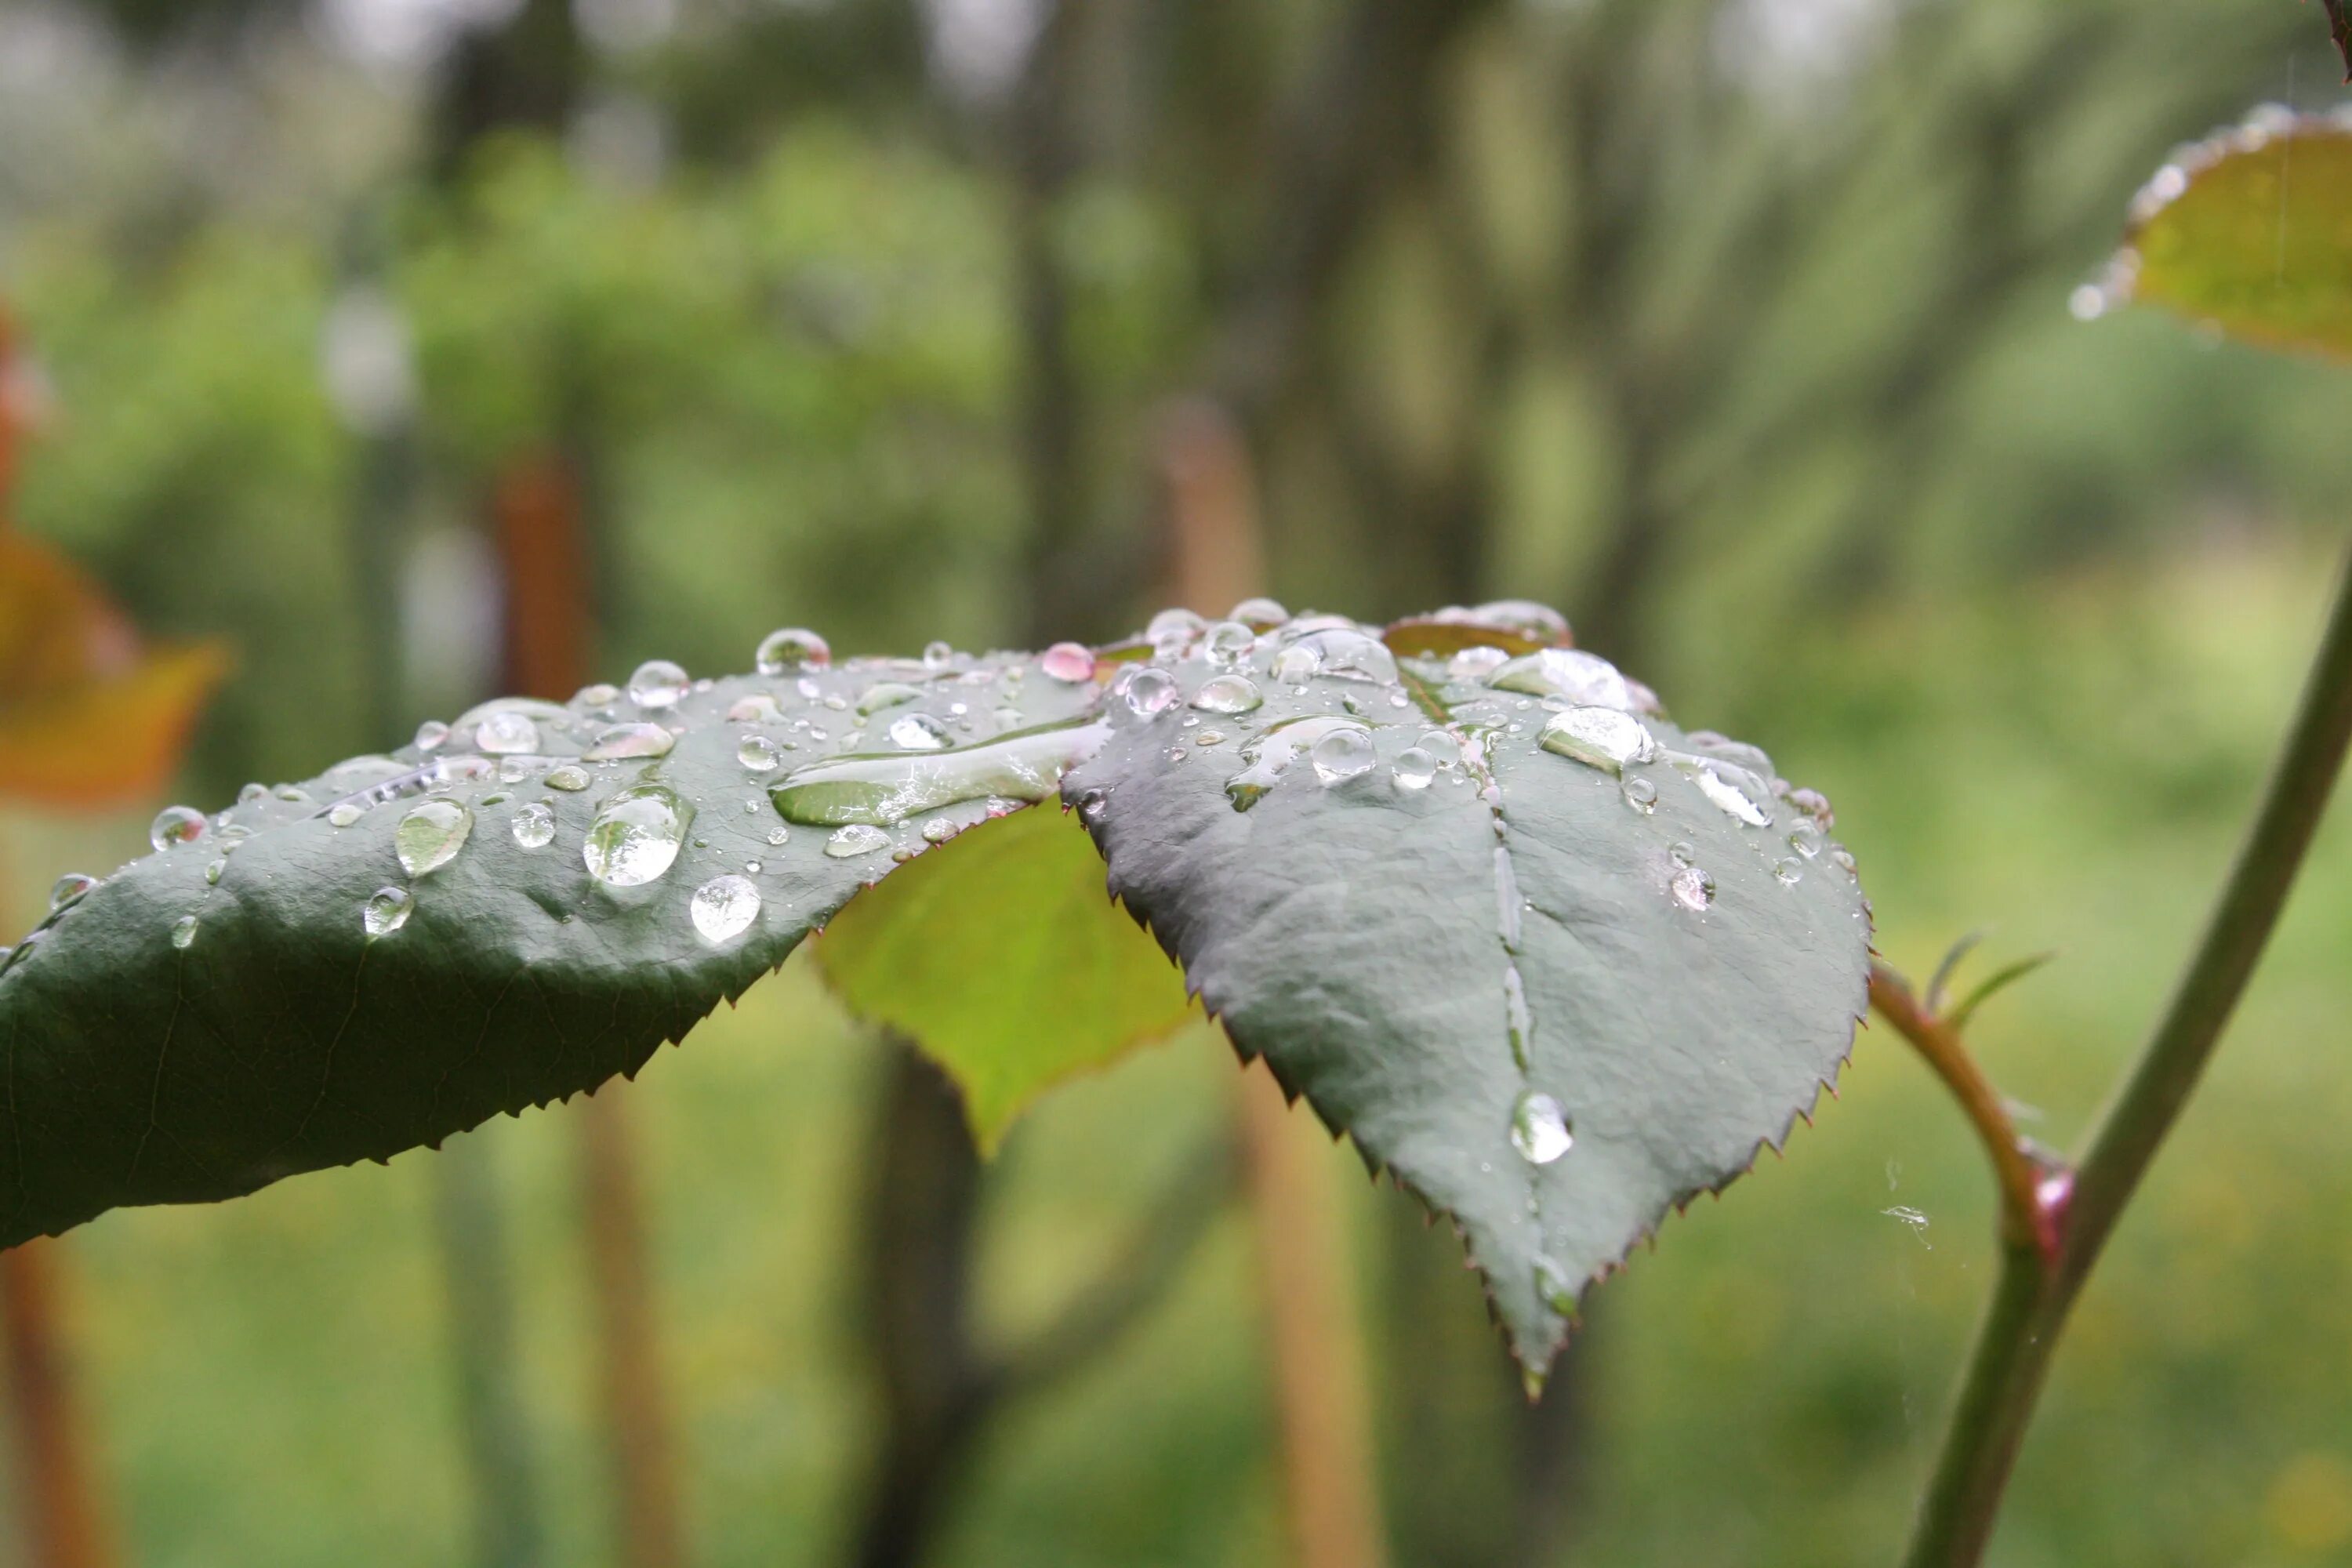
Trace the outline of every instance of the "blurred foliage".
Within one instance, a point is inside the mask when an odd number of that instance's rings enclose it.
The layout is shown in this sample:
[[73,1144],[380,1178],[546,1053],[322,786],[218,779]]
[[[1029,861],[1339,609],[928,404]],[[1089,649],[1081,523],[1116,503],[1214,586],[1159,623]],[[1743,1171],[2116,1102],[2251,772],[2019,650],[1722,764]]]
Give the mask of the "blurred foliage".
[[[1957,931],[1997,919],[2000,951],[2065,950],[1977,1023],[1993,1068],[2060,1141],[2085,1120],[2189,933],[2290,694],[2319,579],[2308,536],[2341,537],[2347,476],[2332,370],[2198,342],[2147,312],[2073,322],[2063,304],[2111,247],[2121,196],[2175,144],[2268,97],[2326,108],[2337,73],[2315,7],[2281,3],[1598,0],[1584,4],[758,5],[683,0],[666,37],[591,39],[568,123],[482,132],[448,170],[428,167],[451,72],[339,46],[341,7],[217,4],[123,37],[96,7],[26,1],[0,15],[0,286],[56,388],[57,423],[25,456],[18,522],[89,565],[154,637],[231,638],[238,659],[178,793],[203,801],[376,746],[347,533],[373,458],[321,384],[322,333],[357,287],[395,300],[415,353],[406,589],[413,652],[465,637],[483,497],[516,444],[579,454],[598,524],[603,670],[656,653],[733,670],[772,625],[816,624],[845,652],[1126,629],[1155,571],[1157,430],[1169,399],[1207,394],[1234,414],[1259,463],[1276,594],[1381,613],[1506,593],[1556,599],[1698,721],[1752,734],[1838,802],[1894,959],[1923,971]],[[1600,1292],[1589,1454],[1567,1534],[1591,1562],[1861,1563],[1890,1554],[1988,1265],[1989,1204],[1966,1132],[1916,1067],[1872,1033],[1822,1126]],[[2343,828],[2328,831],[2231,1047],[2089,1296],[2023,1468],[2002,1549],[2012,1562],[2320,1563],[2352,1550],[2340,1301],[2352,1260],[2334,1231],[2352,1079],[2331,1052],[2352,910]],[[117,1214],[89,1230],[90,1358],[142,1562],[395,1562],[463,1535],[422,1161],[292,1183],[222,1210]],[[690,1505],[714,1565],[826,1552],[868,1423],[841,1303],[867,1059],[811,986],[767,986],[646,1076],[663,1294],[679,1360]],[[967,1563],[1273,1562],[1280,1540],[1244,1248],[1227,1237],[1121,1354],[1006,1423],[944,1553]],[[1223,1105],[1231,1068],[1195,1037],[1057,1091],[1008,1142],[986,1215],[989,1311],[1029,1323],[1091,1271]],[[1498,1561],[1508,1383],[1464,1279],[1465,1350],[1403,1313],[1387,1358],[1400,1562]],[[590,1557],[599,1490],[565,1138],[554,1116],[498,1128],[523,1173],[526,1377],[545,1441],[560,1560]],[[10,824],[16,910],[58,868],[137,849],[146,810],[112,825]],[[1010,55],[950,19],[1019,13],[1047,24]],[[405,720],[467,700],[419,675]]]

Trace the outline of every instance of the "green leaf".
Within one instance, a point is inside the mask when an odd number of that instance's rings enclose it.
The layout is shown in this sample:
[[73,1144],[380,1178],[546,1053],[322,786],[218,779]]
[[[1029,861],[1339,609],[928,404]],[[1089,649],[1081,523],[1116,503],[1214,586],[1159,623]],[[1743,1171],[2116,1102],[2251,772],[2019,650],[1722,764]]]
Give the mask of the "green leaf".
[[1109,900],[1101,859],[1077,825],[1059,811],[1024,811],[982,825],[958,838],[953,855],[926,855],[843,910],[814,950],[826,979],[853,1012],[906,1033],[945,1066],[962,1089],[967,1116],[983,1150],[992,1151],[1010,1124],[1040,1093],[1070,1076],[1105,1064],[1140,1041],[1165,1036],[1196,1015],[1177,968]]
[[1601,660],[1554,648],[1494,668],[1496,652],[1390,665],[1385,652],[1345,622],[1295,622],[1228,669],[1193,650],[1115,684],[1108,742],[1064,782],[1108,861],[1111,888],[1167,946],[1244,1057],[1259,1056],[1333,1128],[1459,1226],[1516,1352],[1533,1373],[1557,1351],[1583,1283],[1616,1266],[1669,1210],[1730,1182],[1807,1110],[1846,1055],[1864,1001],[1869,921],[1848,858],[1821,833],[1827,803],[1777,792],[1769,759],[1727,740],[1644,719],[1657,760],[1590,764],[1544,749],[1544,726],[1572,707],[1584,739],[1550,742],[1595,758],[1634,734],[1630,709],[1655,707]]
[[2111,268],[2106,294],[2157,304],[2254,343],[2352,357],[2352,126],[2336,119],[2293,115],[2273,109],[2175,154],[2136,198],[2126,247]]
[[[889,768],[922,781],[900,822],[844,831],[877,847],[845,857],[827,853],[832,826],[785,822],[769,787],[801,759],[883,745],[893,723],[961,742],[1082,717],[1099,699],[1092,681],[1055,681],[1014,658],[939,664],[878,661],[718,681],[658,708],[593,688],[568,706],[509,701],[467,714],[436,752],[351,760],[308,784],[242,800],[188,841],[131,864],[54,915],[0,966],[0,1057],[5,1057],[9,1131],[0,1142],[0,1244],[61,1230],[117,1205],[226,1198],[300,1171],[389,1155],[635,1070],[724,999],[733,999],[858,891],[928,845],[926,826],[966,826],[1021,804],[1018,770],[971,767],[971,749],[896,753]],[[618,826],[593,827],[608,805],[651,818],[667,799],[670,791],[688,823],[672,863],[657,870]],[[740,931],[706,936],[689,912],[697,889],[733,875],[758,891],[758,912]],[[605,731],[630,725],[679,727],[666,755],[576,762]],[[514,728],[529,752],[499,759],[478,750],[486,720]],[[591,874],[592,841],[646,879],[619,884]],[[362,915],[382,889],[385,911],[409,901],[398,927],[371,936]],[[327,806],[369,787],[386,799],[354,816]],[[550,841],[528,847],[526,815],[551,817]],[[956,799],[958,778],[980,778],[1000,796]],[[1059,770],[1049,768],[1025,795],[1047,795]]]

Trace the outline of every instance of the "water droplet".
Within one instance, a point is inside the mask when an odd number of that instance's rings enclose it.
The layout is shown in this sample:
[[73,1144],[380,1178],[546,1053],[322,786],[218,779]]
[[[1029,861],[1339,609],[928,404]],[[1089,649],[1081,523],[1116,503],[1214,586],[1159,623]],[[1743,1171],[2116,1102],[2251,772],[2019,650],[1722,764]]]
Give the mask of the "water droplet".
[[1730,763],[1706,763],[1693,766],[1677,763],[1709,801],[1733,818],[1752,826],[1769,826],[1773,820],[1772,813],[1761,803],[1771,798],[1767,785],[1747,770]]
[[599,731],[591,746],[583,752],[583,761],[599,761],[659,757],[667,754],[675,745],[676,737],[665,727],[656,723],[639,721],[612,725]]
[[1507,629],[1538,642],[1559,642],[1567,639],[1570,628],[1565,616],[1559,610],[1538,602],[1520,599],[1507,599],[1485,603],[1465,612],[1463,618],[1474,624]]
[[1349,731],[1362,740],[1368,759],[1370,752],[1368,728],[1356,721],[1326,714],[1280,722],[1242,746],[1239,759],[1246,766],[1226,781],[1224,788],[1236,811],[1247,811],[1272,788],[1294,761],[1336,731]]
[[1843,847],[1835,847],[1830,852],[1830,858],[1833,863],[1851,876],[1857,873],[1857,864],[1853,855]]
[[79,900],[100,884],[100,879],[88,874],[75,872],[63,875],[53,884],[48,903],[49,912],[54,913],[63,910]]
[[755,653],[755,664],[761,676],[775,676],[801,670],[825,668],[832,662],[829,644],[822,636],[807,628],[792,627],[774,630],[760,642]]
[[533,720],[524,713],[507,710],[493,713],[480,721],[475,730],[476,743],[480,752],[497,755],[537,752],[541,743],[539,730]]
[[267,798],[269,793],[267,786],[257,782],[249,782],[240,788],[237,798],[239,804],[251,804]]
[[1359,726],[1334,730],[1314,742],[1309,753],[1318,777],[1328,787],[1370,771],[1376,759],[1369,731]]
[[1293,645],[1294,648],[1313,648],[1318,659],[1317,673],[1326,678],[1385,684],[1394,683],[1399,674],[1392,653],[1379,640],[1352,629],[1332,629],[1312,633]]
[[197,933],[199,921],[194,915],[186,915],[176,920],[170,930],[170,942],[175,949],[184,950],[191,946]]
[[1076,683],[1092,679],[1097,663],[1093,653],[1083,645],[1073,642],[1059,642],[1046,648],[1040,658],[1040,669],[1052,679],[1066,683]]
[[1165,671],[1151,668],[1136,668],[1122,681],[1120,695],[1126,712],[1137,720],[1149,720],[1165,710],[1178,700],[1181,691],[1173,677]]
[[1710,907],[1715,896],[1715,883],[1709,876],[1695,865],[1684,865],[1674,873],[1669,881],[1669,892],[1675,902],[1685,910],[1701,912]]
[[860,823],[842,826],[830,835],[824,847],[824,855],[835,858],[850,858],[872,853],[888,846],[890,842],[889,835],[877,826]]
[[472,811],[455,801],[430,798],[410,810],[396,827],[394,836],[395,852],[402,867],[413,877],[423,876],[450,862],[459,852],[468,838],[474,821]]
[[772,772],[782,763],[782,751],[776,742],[765,736],[747,735],[741,739],[737,751],[738,763],[748,771],[759,773]]
[[510,831],[516,843],[526,849],[542,848],[553,839],[556,828],[555,816],[551,806],[543,803],[533,803],[518,811],[510,823]]
[[892,744],[905,751],[938,751],[950,747],[951,738],[944,726],[928,713],[916,712],[901,716],[888,726],[887,733]]
[[916,700],[924,695],[919,688],[901,681],[881,681],[872,686],[860,695],[856,706],[856,712],[862,719],[884,710]]
[[738,699],[727,710],[726,718],[732,723],[772,723],[782,721],[782,715],[772,695],[763,692],[749,694]]
[[545,764],[545,759],[529,755],[510,755],[501,758],[497,768],[497,776],[500,783],[511,784],[521,784],[532,778],[540,768]]
[[742,934],[757,918],[761,906],[761,894],[746,877],[730,874],[715,878],[698,888],[689,900],[690,918],[701,938],[716,946]]
[[1695,847],[1686,840],[1677,840],[1669,846],[1669,857],[1676,867],[1689,866],[1693,863],[1696,852]]
[[1205,728],[1198,731],[1193,739],[1196,745],[1206,747],[1213,746],[1223,743],[1226,738],[1223,731]]
[[944,640],[933,640],[926,645],[921,654],[921,662],[927,671],[936,674],[948,670],[956,661],[956,651],[951,644]]
[[583,687],[574,696],[572,701],[574,706],[591,709],[606,708],[617,702],[621,695],[619,689],[609,683],[599,682]]
[[205,879],[208,885],[217,885],[226,870],[227,863],[225,858],[215,858],[206,866],[205,873]]
[[191,807],[176,805],[164,808],[152,822],[149,840],[155,851],[162,852],[195,840],[205,833],[207,823],[204,814]]
[[642,709],[666,709],[676,705],[685,694],[689,683],[687,672],[675,662],[654,658],[642,664],[630,676],[627,687],[628,695]]
[[1319,673],[1321,658],[1318,650],[1309,646],[1295,645],[1280,650],[1272,662],[1269,672],[1276,681],[1290,685],[1302,685]]
[[436,721],[427,721],[420,724],[415,734],[414,744],[418,751],[429,752],[440,747],[446,740],[450,732],[448,724]]
[[921,836],[928,842],[935,845],[943,843],[955,837],[959,830],[958,826],[950,818],[940,817],[926,823],[921,829]]
[[1547,1258],[1538,1258],[1534,1264],[1534,1283],[1538,1297],[1550,1310],[1562,1317],[1573,1317],[1577,1307],[1577,1292],[1573,1283],[1559,1265]]
[[1819,858],[1826,842],[1821,829],[1811,822],[1801,822],[1791,830],[1787,838],[1788,844],[1807,860]]
[[782,847],[789,841],[789,831],[782,827],[776,827],[768,833],[765,840],[771,847]]
[[1773,869],[1776,879],[1784,885],[1793,886],[1802,879],[1802,867],[1797,859],[1783,858],[1774,863]]
[[1482,682],[1512,657],[1504,649],[1488,646],[1479,646],[1458,650],[1449,658],[1445,670],[1453,680]]
[[1417,746],[1408,748],[1398,754],[1391,765],[1391,779],[1399,788],[1413,791],[1424,790],[1435,776],[1436,760],[1426,751]]
[[621,791],[600,806],[584,839],[582,858],[593,877],[610,886],[637,886],[662,877],[676,859],[694,816],[694,808],[666,785],[644,784]]
[[1249,712],[1263,705],[1263,698],[1256,685],[1243,675],[1223,674],[1212,678],[1202,685],[1192,700],[1192,706],[1212,713],[1230,716]]
[[771,800],[788,821],[826,827],[858,823],[879,826],[969,800],[999,797],[1023,802],[1044,801],[1056,791],[1064,773],[1098,749],[1106,732],[1101,725],[1073,721],[1013,732],[972,744],[928,752],[850,754],[797,768],[770,790]]
[[1540,697],[1558,697],[1575,704],[1632,710],[1633,704],[1625,678],[1609,661],[1580,649],[1549,647],[1507,661],[1494,669],[1487,683],[1496,689]]
[[365,815],[366,807],[359,803],[348,800],[338,803],[330,809],[327,815],[331,826],[340,829],[348,827],[355,824]]
[[313,803],[313,797],[300,786],[289,784],[279,786],[275,793],[277,798],[290,804],[306,805]]
[[1209,627],[1203,639],[1203,654],[1211,664],[1221,668],[1229,668],[1238,665],[1247,658],[1256,644],[1256,633],[1248,626],[1234,619],[1216,623]]
[[1647,815],[1654,811],[1657,795],[1656,785],[1651,780],[1637,776],[1624,777],[1621,785],[1621,793],[1627,805],[1637,812]]
[[1514,1105],[1508,1131],[1512,1144],[1528,1162],[1539,1165],[1549,1164],[1566,1155],[1574,1142],[1568,1121],[1559,1101],[1549,1094],[1531,1090],[1521,1093]]
[[1229,613],[1228,619],[1244,625],[1260,632],[1271,629],[1288,620],[1290,615],[1282,604],[1269,597],[1258,596],[1245,599],[1235,605]]
[[1199,614],[1181,607],[1170,607],[1155,615],[1145,628],[1144,637],[1159,653],[1179,652],[1205,631],[1207,623]]
[[567,763],[560,764],[550,770],[541,782],[550,788],[568,792],[575,792],[586,789],[592,780],[586,771],[575,764]]
[[1658,746],[1647,728],[1631,714],[1612,708],[1590,705],[1571,708],[1553,715],[1544,725],[1538,742],[1544,750],[1615,775],[1626,765],[1651,762],[1658,753]]
[[365,932],[370,938],[380,938],[395,932],[405,924],[414,909],[414,898],[407,889],[386,885],[369,897],[362,906],[362,922]]

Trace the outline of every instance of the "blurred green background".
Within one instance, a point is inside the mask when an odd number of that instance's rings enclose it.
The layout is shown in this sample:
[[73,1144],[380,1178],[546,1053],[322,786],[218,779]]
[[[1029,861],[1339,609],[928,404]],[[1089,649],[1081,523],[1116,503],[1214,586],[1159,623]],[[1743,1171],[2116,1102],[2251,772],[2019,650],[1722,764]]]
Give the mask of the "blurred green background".
[[[384,744],[497,682],[499,595],[485,500],[507,464],[559,451],[589,498],[602,675],[656,654],[730,672],[772,626],[815,625],[845,654],[1115,636],[1149,614],[1166,570],[1171,432],[1212,408],[1247,443],[1276,595],[1369,617],[1505,595],[1549,600],[1693,721],[1752,739],[1835,801],[1893,962],[1916,973],[1980,923],[1999,957],[2054,946],[2063,959],[1989,1008],[1974,1037],[2038,1136],[2063,1146],[2091,1117],[2193,934],[2289,704],[2346,529],[2345,372],[2217,343],[2146,312],[2077,322],[2067,308],[2166,150],[2263,100],[2331,108],[2340,73],[2315,6],[2252,0],[7,0],[0,5],[0,286],[51,408],[13,498],[16,524],[90,566],[155,637],[230,638],[238,668],[202,724],[179,794],[202,805]],[[1397,1563],[1865,1564],[1894,1556],[1990,1264],[1990,1192],[1966,1127],[1898,1040],[1874,1028],[1815,1126],[1596,1291],[1556,1423],[1536,1436],[1452,1238],[1333,1149],[1371,1356],[1386,1533]],[[2002,1564],[2352,1563],[2351,1063],[2352,828],[2336,814],[2209,1082],[2082,1304],[1993,1551]],[[428,1154],[196,1209],[112,1213],[68,1243],[80,1395],[129,1561],[148,1565],[463,1563],[475,1549]],[[879,1411],[854,1287],[884,1061],[797,961],[625,1089],[635,1117],[691,1562],[711,1566],[845,1560]],[[1251,1247],[1229,1212],[1130,1336],[992,1426],[953,1492],[934,1561],[984,1565],[1281,1563],[1287,1556]],[[1227,1112],[1231,1057],[1200,1033],[1057,1092],[1013,1136],[983,1185],[977,1292],[982,1323],[1015,1334],[1108,1263]],[[551,1563],[613,1561],[570,1107],[486,1129],[514,1255],[520,1390]],[[117,818],[0,815],[1,897],[23,926],[52,877],[142,850],[150,806]]]

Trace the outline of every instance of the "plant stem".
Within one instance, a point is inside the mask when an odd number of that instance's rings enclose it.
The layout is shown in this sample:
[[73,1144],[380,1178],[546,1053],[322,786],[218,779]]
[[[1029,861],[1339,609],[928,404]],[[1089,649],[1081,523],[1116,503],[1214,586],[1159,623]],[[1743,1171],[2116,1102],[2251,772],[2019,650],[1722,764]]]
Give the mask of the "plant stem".
[[2002,1100],[1967,1051],[1958,1033],[1919,1004],[1902,977],[1885,963],[1874,961],[1870,979],[1871,1005],[1916,1047],[1956,1097],[1983,1142],[2001,1194],[2003,1242],[2011,1246],[2033,1246],[2038,1236],[2036,1188],[2042,1174],[2021,1143]]
[[2006,1483],[2068,1311],[2114,1226],[2192,1091],[2273,931],[2324,812],[2352,737],[2352,561],[2348,561],[2303,695],[2256,816],[2196,950],[2147,1044],[2088,1142],[2052,1261],[2032,1247],[2006,1246],[2001,1277],[1974,1345],[1945,1442],[1921,1507],[1906,1562],[1907,1568],[1970,1568],[1981,1560]]

